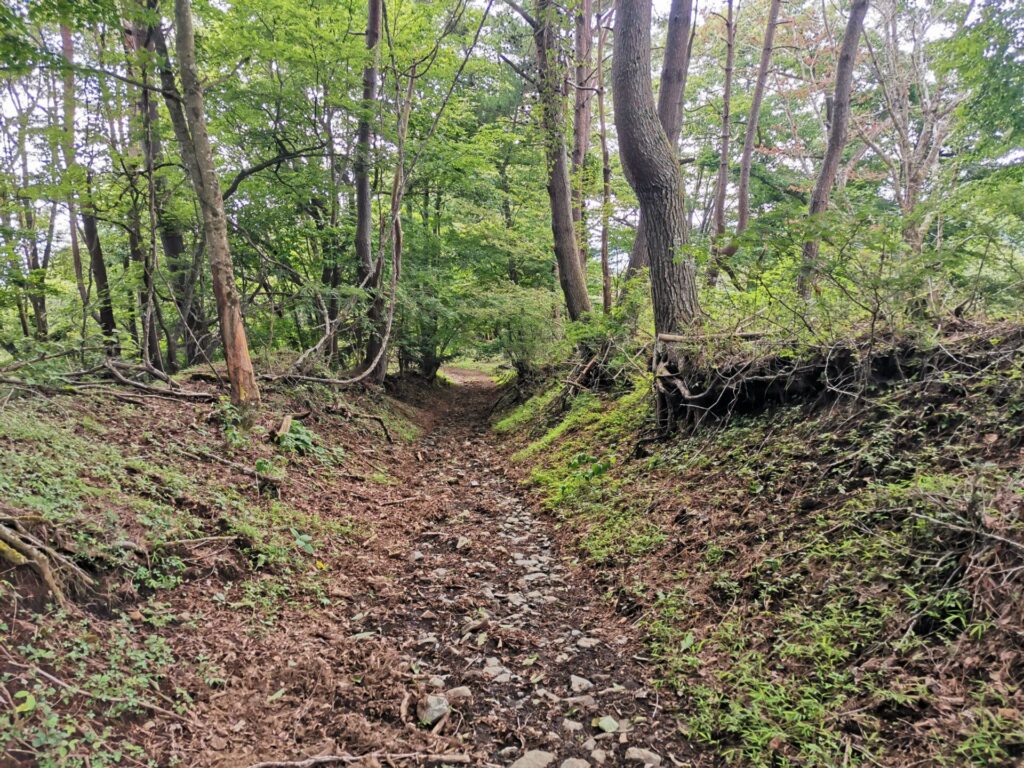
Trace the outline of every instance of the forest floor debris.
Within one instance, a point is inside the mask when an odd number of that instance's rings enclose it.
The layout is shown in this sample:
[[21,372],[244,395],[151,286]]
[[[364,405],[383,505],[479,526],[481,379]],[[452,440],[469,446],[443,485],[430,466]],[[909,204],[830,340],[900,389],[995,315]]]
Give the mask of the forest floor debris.
[[[380,765],[465,764],[505,767],[547,753],[553,765],[616,765],[645,753],[687,766],[692,750],[672,719],[675,697],[653,686],[639,636],[626,619],[617,616],[505,472],[508,457],[488,429],[487,415],[498,389],[484,374],[452,369],[453,386],[404,391],[419,409],[391,402],[363,421],[396,436],[392,443],[316,407],[275,441],[282,415],[301,405],[275,394],[252,430],[245,434],[231,409],[180,400],[112,404],[109,399],[57,397],[15,415],[0,442],[0,470],[14,504],[46,515],[48,532],[60,540],[78,527],[78,545],[96,553],[90,563],[101,585],[66,610],[45,612],[46,592],[19,571],[4,592],[0,694],[10,709],[0,745],[7,765],[170,765],[245,768],[255,765]],[[412,439],[413,428],[388,412],[413,415],[422,434]],[[88,695],[80,698],[49,682],[55,676]],[[54,475],[55,460],[79,463]],[[220,463],[203,459],[215,451],[231,457]]]

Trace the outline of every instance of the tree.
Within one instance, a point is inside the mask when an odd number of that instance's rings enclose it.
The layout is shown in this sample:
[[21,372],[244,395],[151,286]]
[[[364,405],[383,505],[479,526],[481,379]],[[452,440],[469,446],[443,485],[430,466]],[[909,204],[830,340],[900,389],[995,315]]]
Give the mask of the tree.
[[559,57],[559,10],[552,0],[537,0],[535,8],[536,18],[525,13],[524,17],[533,29],[537,67],[537,83],[547,168],[547,187],[551,212],[551,224],[558,275],[570,319],[577,320],[592,309],[577,245],[576,229],[573,222],[569,160],[566,146],[563,84],[566,78]]
[[592,8],[591,0],[577,0],[578,5],[575,12],[574,38],[575,42],[574,124],[574,141],[572,154],[573,208],[574,227],[577,233],[580,263],[585,277],[588,261],[588,248],[585,221],[585,168],[590,139],[591,123],[591,104],[594,88],[594,69],[591,56],[592,34],[590,23]]
[[[674,153],[678,142],[682,125],[684,97],[692,47],[693,17],[694,0],[672,0],[669,16],[667,36],[658,96],[658,116]],[[639,270],[648,266],[650,262],[646,239],[646,227],[642,209],[641,211],[627,269],[627,277]]]
[[[809,215],[812,219],[827,210],[831,190],[836,178],[842,153],[847,140],[854,69],[858,47],[869,0],[853,0],[839,53],[836,72],[827,147],[812,194],[809,207]],[[820,242],[816,237],[804,242],[797,290],[803,298],[808,296],[819,254]]]
[[697,322],[700,314],[695,281],[695,264],[685,251],[686,229],[680,173],[675,151],[664,129],[655,106],[650,73],[650,42],[651,0],[621,0],[616,15],[612,73],[615,121],[625,175],[638,197],[642,216],[646,223],[646,241],[649,257],[656,333],[676,333]]
[[199,200],[226,364],[233,403],[242,406],[259,402],[259,391],[249,352],[246,334],[242,318],[239,295],[234,282],[234,273],[228,239],[225,213],[207,128],[202,89],[196,64],[194,35],[190,0],[175,0],[175,27],[179,69],[182,82],[185,111],[191,140],[189,148],[183,146],[181,151],[191,153],[193,162],[190,167],[193,188]]

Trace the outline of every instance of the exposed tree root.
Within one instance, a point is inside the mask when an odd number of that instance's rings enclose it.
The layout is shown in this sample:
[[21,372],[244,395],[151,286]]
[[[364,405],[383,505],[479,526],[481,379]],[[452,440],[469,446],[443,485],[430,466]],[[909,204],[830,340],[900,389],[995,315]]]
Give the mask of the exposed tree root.
[[59,605],[64,608],[71,604],[66,592],[67,588],[79,589],[96,586],[94,580],[74,562],[29,532],[24,525],[32,518],[18,515],[4,507],[0,507],[0,558],[16,567],[27,566],[35,572]]

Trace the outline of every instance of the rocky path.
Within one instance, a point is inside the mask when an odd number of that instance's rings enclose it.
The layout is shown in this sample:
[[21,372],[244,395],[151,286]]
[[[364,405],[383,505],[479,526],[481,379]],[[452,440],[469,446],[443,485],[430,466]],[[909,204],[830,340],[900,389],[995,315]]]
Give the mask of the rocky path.
[[659,692],[647,680],[652,671],[636,658],[641,652],[632,629],[602,602],[598,587],[557,545],[550,521],[535,513],[503,470],[508,459],[487,429],[486,412],[495,395],[494,386],[482,375],[455,371],[459,387],[441,403],[435,429],[423,439],[416,453],[421,462],[406,480],[416,497],[405,512],[426,523],[413,534],[403,567],[394,575],[404,601],[390,605],[383,630],[421,671],[421,686],[414,704],[417,720],[458,743],[475,764],[537,768],[548,765],[569,768],[605,765],[686,765],[688,752]]
[[[482,374],[451,370],[456,386],[432,391],[423,401],[433,426],[415,444],[389,446],[373,440],[359,449],[387,471],[391,484],[320,485],[323,494],[307,501],[323,515],[359,509],[373,534],[347,550],[341,561],[327,563],[328,584],[322,606],[299,605],[283,611],[271,628],[254,631],[216,623],[214,609],[204,612],[203,629],[181,654],[226,669],[221,691],[194,701],[194,724],[172,723],[153,729],[170,764],[223,768],[260,768],[341,764],[366,766],[464,765],[524,768],[604,766],[698,766],[671,714],[673,701],[653,686],[636,630],[601,598],[601,588],[559,543],[552,519],[532,507],[513,478],[505,476],[509,452],[488,429],[487,413],[498,392]],[[196,582],[192,604],[209,598],[210,588]]]

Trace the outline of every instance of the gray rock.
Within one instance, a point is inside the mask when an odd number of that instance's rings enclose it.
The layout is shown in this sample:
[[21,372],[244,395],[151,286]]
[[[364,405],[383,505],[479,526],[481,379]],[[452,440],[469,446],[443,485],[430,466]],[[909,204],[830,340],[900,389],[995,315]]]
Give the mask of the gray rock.
[[582,731],[584,727],[582,723],[577,721],[566,718],[563,718],[562,725],[563,729],[570,732],[575,732]]
[[555,759],[555,755],[549,752],[541,750],[530,750],[512,764],[510,768],[545,768],[551,764]]
[[571,758],[563,761],[561,764],[560,768],[590,768],[590,764],[585,760],[577,758]]
[[607,758],[607,754],[604,750],[600,749],[596,749],[591,752],[591,757],[598,765],[602,765],[606,762]]
[[427,686],[434,689],[443,689],[445,686],[444,680],[438,676],[433,676],[427,681]]
[[625,758],[630,761],[641,762],[647,767],[655,768],[661,765],[662,759],[658,754],[646,749],[635,747],[630,747],[625,754]]
[[598,645],[601,642],[596,638],[588,637],[584,637],[579,639],[576,643],[578,647],[586,649],[592,648]]
[[458,539],[456,545],[456,550],[463,550],[469,548],[471,544],[471,542],[468,538],[463,536]]
[[465,686],[460,686],[449,690],[446,692],[446,696],[450,702],[455,703],[471,700],[473,696],[470,688]]
[[450,710],[450,706],[448,701],[444,696],[431,694],[424,697],[417,703],[417,716],[421,723],[430,726],[435,724],[443,718]]
[[575,693],[582,693],[594,687],[593,683],[585,678],[575,675],[570,675],[570,688]]

